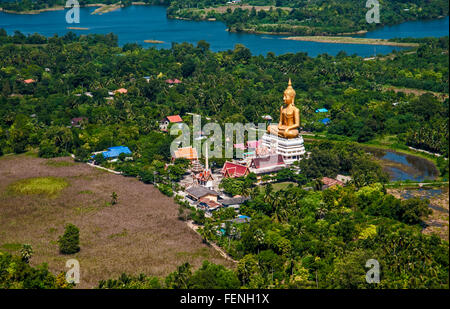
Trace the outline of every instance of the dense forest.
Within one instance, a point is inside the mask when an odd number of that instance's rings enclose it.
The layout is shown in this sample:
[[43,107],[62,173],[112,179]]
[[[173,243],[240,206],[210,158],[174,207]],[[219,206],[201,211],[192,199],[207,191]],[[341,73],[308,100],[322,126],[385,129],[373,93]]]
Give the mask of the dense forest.
[[[171,1],[168,10],[168,17],[179,17],[197,20],[202,19],[214,18],[225,22],[231,31],[250,31],[274,33],[289,33],[295,35],[328,35],[371,30],[384,25],[398,24],[409,20],[428,19],[440,17],[448,15],[448,1],[442,0],[429,2],[425,0],[407,1],[380,1],[380,23],[367,23],[366,18],[367,9],[365,0],[340,0],[333,1],[325,0],[314,1],[302,0],[253,0],[243,1],[239,4],[231,6],[225,11],[201,10],[212,6],[223,5],[228,1],[215,1],[206,0],[202,1]],[[266,6],[273,5],[274,7],[268,10],[258,10],[250,6]],[[240,9],[241,4],[247,6]]]
[[[155,158],[167,160],[171,137],[157,131],[158,121],[167,115],[180,114],[189,125],[192,119],[188,112],[206,116],[221,124],[229,122],[256,123],[265,121],[260,116],[273,114],[275,122],[287,79],[291,78],[297,92],[296,105],[301,109],[303,129],[359,142],[365,142],[383,135],[394,136],[397,144],[413,146],[448,156],[448,99],[430,94],[411,96],[389,90],[382,91],[385,86],[414,88],[427,91],[448,94],[448,37],[439,39],[421,39],[422,45],[415,51],[394,52],[391,57],[383,57],[367,61],[360,57],[341,53],[334,57],[324,54],[312,59],[303,53],[281,55],[253,56],[247,47],[237,44],[234,50],[216,53],[210,52],[208,42],[201,41],[195,46],[188,44],[174,44],[170,50],[145,49],[133,43],[117,47],[117,38],[114,34],[78,36],[69,33],[62,37],[45,38],[37,34],[26,36],[18,32],[10,36],[0,29],[0,148],[3,153],[22,152],[31,147],[44,149],[46,158],[72,152],[85,159],[89,153],[114,145],[125,144],[145,162],[152,162]],[[68,128],[73,117],[86,117],[89,121],[81,128]],[[129,93],[112,97],[107,93],[123,87]],[[179,78],[183,83],[174,86],[166,83],[169,78]],[[330,111],[325,114],[314,112],[319,108],[326,108]],[[324,125],[320,120],[329,116],[330,122]],[[168,146],[162,148],[158,141]]]

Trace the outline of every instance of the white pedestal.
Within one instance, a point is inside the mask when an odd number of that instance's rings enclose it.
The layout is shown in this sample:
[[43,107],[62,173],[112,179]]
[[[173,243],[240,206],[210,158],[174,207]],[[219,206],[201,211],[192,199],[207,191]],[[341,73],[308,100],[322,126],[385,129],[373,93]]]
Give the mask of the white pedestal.
[[278,136],[265,133],[262,138],[262,145],[267,148],[270,152],[274,153],[281,154],[286,164],[291,164],[294,162],[299,160],[301,155],[303,155],[306,151],[305,152],[304,142],[302,136],[300,135],[296,138],[287,139]]

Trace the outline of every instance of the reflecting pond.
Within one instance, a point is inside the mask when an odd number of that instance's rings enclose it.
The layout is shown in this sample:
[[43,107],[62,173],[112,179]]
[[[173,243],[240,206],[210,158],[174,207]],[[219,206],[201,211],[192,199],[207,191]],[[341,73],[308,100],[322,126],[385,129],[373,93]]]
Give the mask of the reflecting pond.
[[378,159],[379,159],[384,171],[388,173],[391,181],[408,180],[414,181],[435,180],[439,175],[439,171],[433,163],[426,159],[416,156],[393,151],[373,148],[369,148],[367,151],[374,155]]

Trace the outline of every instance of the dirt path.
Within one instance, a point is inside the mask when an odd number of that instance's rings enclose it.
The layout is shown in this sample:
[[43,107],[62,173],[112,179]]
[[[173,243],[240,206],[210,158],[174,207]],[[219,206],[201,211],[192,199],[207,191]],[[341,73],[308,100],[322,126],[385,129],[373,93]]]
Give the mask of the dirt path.
[[[230,261],[234,263],[239,263],[230,256],[221,248],[214,243],[215,242],[208,241],[208,242],[213,248],[219,252],[221,256]],[[198,234],[200,235],[198,231],[197,231],[199,228],[200,227],[192,222],[194,221],[187,221],[187,225]]]

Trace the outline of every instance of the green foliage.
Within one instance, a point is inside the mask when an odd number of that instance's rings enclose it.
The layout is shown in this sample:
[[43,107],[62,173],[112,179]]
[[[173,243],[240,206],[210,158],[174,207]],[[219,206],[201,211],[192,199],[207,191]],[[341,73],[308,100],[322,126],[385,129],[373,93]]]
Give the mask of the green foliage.
[[21,253],[22,261],[29,263],[30,260],[33,254],[34,253],[31,245],[29,244],[23,244],[21,249]]
[[61,283],[48,269],[47,264],[40,265],[36,267],[31,267],[23,258],[11,255],[0,251],[0,289],[45,289],[66,288],[70,288],[74,285],[69,285],[65,283]]
[[204,260],[202,267],[195,272],[189,279],[188,287],[192,289],[237,289],[240,287],[240,283],[235,272],[226,268],[222,265],[217,265]]
[[114,190],[111,195],[111,205],[113,205],[117,204],[118,196],[116,192]]
[[435,18],[448,15],[448,2],[443,0],[436,1],[431,4],[425,0],[393,1],[382,2],[382,12],[379,24],[370,24],[366,22],[365,14],[368,10],[365,6],[365,2],[357,2],[349,0],[321,0],[315,1],[281,0],[274,1],[270,0],[253,0],[241,1],[247,4],[256,6],[267,5],[274,5],[268,10],[256,10],[255,7],[243,9],[239,6],[235,7],[231,6],[223,13],[213,11],[206,14],[199,10],[206,7],[225,5],[226,1],[215,0],[217,1],[206,0],[196,1],[192,0],[182,1],[170,0],[166,1],[170,6],[167,11],[168,17],[181,17],[196,20],[214,18],[225,22],[230,29],[237,32],[253,30],[276,33],[283,33],[287,32],[294,35],[321,35],[345,33],[363,30],[372,30],[377,27],[395,24],[410,20]]
[[59,248],[60,252],[63,254],[72,254],[76,253],[80,251],[79,242],[79,230],[75,225],[71,224],[67,224],[65,227],[65,231],[63,235],[58,238]]

